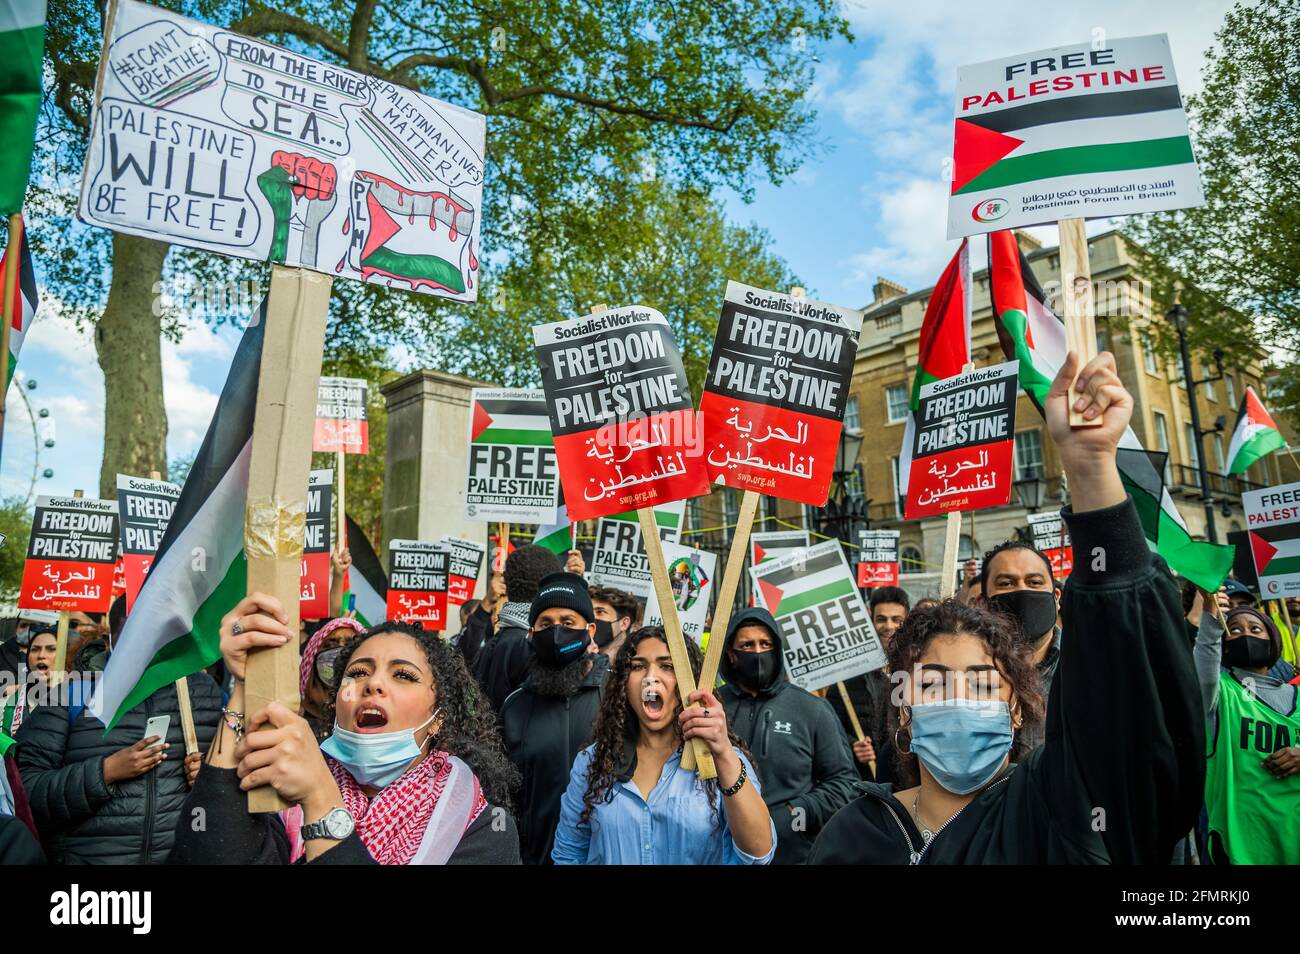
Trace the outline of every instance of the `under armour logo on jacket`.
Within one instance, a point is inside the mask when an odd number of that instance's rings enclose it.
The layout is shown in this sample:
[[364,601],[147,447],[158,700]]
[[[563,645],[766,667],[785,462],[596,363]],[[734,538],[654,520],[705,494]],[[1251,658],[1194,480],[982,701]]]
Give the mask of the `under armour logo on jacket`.
[[776,721],[774,724],[774,731],[778,733],[787,734],[791,734],[792,730],[792,722],[786,722]]

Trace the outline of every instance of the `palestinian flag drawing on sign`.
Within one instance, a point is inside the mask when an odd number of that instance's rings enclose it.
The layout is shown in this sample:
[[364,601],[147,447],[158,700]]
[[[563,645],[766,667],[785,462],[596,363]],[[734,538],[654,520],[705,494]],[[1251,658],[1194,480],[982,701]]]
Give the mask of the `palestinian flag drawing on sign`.
[[219,659],[219,621],[247,592],[247,572],[244,551],[244,516],[253,428],[266,315],[265,299],[243,334],[207,432],[173,510],[151,566],[88,707],[110,730],[122,716],[162,686],[209,666]]
[[[997,333],[1005,357],[1019,361],[1020,381],[1025,393],[1042,414],[1046,394],[1067,353],[1064,323],[1053,313],[1041,288],[1010,231],[999,231],[989,235],[990,290]],[[1208,591],[1216,591],[1232,567],[1234,547],[1194,541],[1163,481],[1162,468],[1156,468],[1131,427],[1120,440],[1117,468],[1140,513],[1149,545],[1160,554],[1174,571]]]
[[994,221],[1004,228],[1076,217],[1129,214],[1200,205],[1204,199],[1166,35],[1114,39],[1101,51],[1088,44],[1051,49],[962,67],[958,73],[948,237],[985,233]]
[[1249,530],[1249,539],[1258,577],[1300,574],[1300,523],[1288,523]]
[[1230,445],[1228,473],[1233,474],[1244,474],[1251,465],[1267,455],[1286,446],[1286,441],[1276,424],[1254,391],[1253,387],[1247,387],[1240,406],[1238,417]]

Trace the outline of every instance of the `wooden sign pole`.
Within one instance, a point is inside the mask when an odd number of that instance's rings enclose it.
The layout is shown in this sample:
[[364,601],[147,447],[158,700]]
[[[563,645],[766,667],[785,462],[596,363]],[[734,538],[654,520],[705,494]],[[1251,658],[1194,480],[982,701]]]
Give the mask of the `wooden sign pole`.
[[[311,458],[311,444],[331,278],[319,272],[275,265],[267,308],[250,463],[245,535],[248,592],[260,592],[279,598],[288,617],[288,630],[296,636],[299,627],[300,571],[306,523],[306,500]],[[297,712],[299,708],[298,672],[299,648],[296,637],[282,646],[251,651],[247,663],[245,686],[245,711],[251,715],[274,700]],[[278,811],[288,806],[270,786],[248,791],[249,812]]]
[[[182,676],[174,682],[178,702],[178,706],[187,755],[198,751],[197,737],[188,687],[187,677]],[[155,469],[149,473],[150,480],[161,481],[161,473]]]
[[[67,663],[68,633],[70,624],[70,610],[60,610],[57,624],[55,657],[50,682],[52,686],[62,683]],[[85,495],[83,489],[76,489],[72,495],[76,498],[81,498]]]
[[[1094,313],[1094,298],[1084,218],[1073,218],[1058,221],[1060,270],[1064,319],[1068,348],[1078,355],[1080,369],[1097,355]],[[1101,426],[1102,418],[1086,420],[1081,413],[1073,411],[1073,403],[1079,394],[1071,383],[1069,420],[1072,427]]]
[[[865,737],[863,730],[851,700],[847,687],[843,681],[838,681],[837,685],[840,696],[849,718],[856,737],[857,741],[863,741]],[[874,779],[876,775],[876,759],[868,760],[868,766]]]

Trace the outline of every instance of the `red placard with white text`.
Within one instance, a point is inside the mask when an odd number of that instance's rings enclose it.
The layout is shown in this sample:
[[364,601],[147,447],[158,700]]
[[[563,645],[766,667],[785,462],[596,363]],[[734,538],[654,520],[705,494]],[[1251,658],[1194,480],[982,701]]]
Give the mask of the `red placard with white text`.
[[450,553],[439,543],[414,540],[392,540],[389,544],[390,569],[389,588],[387,592],[387,614],[389,619],[407,622],[420,621],[427,630],[444,630],[447,624],[448,593]]
[[708,493],[709,488],[699,452],[698,424],[682,359],[673,333],[663,314],[639,304],[535,327],[534,337],[568,517],[573,522],[666,504]]
[[820,507],[827,503],[862,321],[862,312],[756,288],[732,281],[728,284],[700,406],[703,419],[706,469],[711,482]]
[[300,573],[300,617],[304,619],[323,619],[330,616],[329,597],[331,578],[331,546],[330,523],[332,508],[332,469],[311,471],[309,479],[304,547]]
[[90,498],[39,496],[36,503],[18,603],[19,608],[104,613],[110,608],[118,542],[117,502]]
[[444,535],[438,542],[449,551],[448,603],[453,606],[459,606],[472,598],[484,560],[486,549],[484,544],[469,540]]
[[1046,555],[1051,563],[1053,574],[1057,582],[1062,582],[1072,573],[1072,546],[1070,536],[1059,513],[1028,514],[1027,520],[1030,527],[1034,546]]
[[126,596],[126,609],[129,614],[139,593],[180,495],[180,487],[173,483],[147,478],[117,474],[117,493],[120,533],[121,574]]
[[859,532],[860,545],[857,584],[861,588],[872,588],[884,586],[897,586],[899,582],[899,546],[900,530],[864,530]]
[[361,379],[322,376],[319,380],[315,427],[313,438],[313,451],[364,454],[369,452],[367,409],[368,381]]

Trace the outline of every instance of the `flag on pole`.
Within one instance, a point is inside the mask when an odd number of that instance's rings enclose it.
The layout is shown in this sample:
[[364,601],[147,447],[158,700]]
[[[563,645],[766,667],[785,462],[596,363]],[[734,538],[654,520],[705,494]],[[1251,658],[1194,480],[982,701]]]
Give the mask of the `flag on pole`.
[[533,543],[561,556],[566,555],[573,547],[572,531],[567,512],[567,508],[562,502],[556,512],[557,520],[554,524],[539,525],[534,538]]
[[34,319],[39,300],[36,281],[24,221],[20,218],[18,222],[18,235],[9,234],[9,243],[0,259],[0,276],[5,274],[8,264],[8,256],[12,250],[16,238],[20,261],[19,268],[19,281],[15,284],[6,378],[6,389],[13,376],[26,333]]
[[[1021,383],[1025,392],[1042,414],[1048,389],[1065,360],[1067,349],[1064,323],[1051,309],[1011,230],[989,234],[990,290],[996,329],[1005,357],[1019,361]],[[1209,592],[1217,590],[1232,567],[1235,547],[1194,540],[1164,485],[1161,468],[1155,468],[1132,428],[1128,428],[1120,441],[1116,467],[1139,512],[1149,544],[1175,571]]]
[[0,152],[0,214],[11,215],[21,211],[26,193],[34,148],[36,122],[42,99],[42,68],[46,13],[46,0],[0,0],[0,142],[5,146]]
[[356,618],[366,629],[387,620],[387,602],[388,580],[381,563],[370,542],[361,528],[349,515],[346,519],[347,529],[347,544],[352,558],[343,599],[343,610],[347,610],[350,597],[355,597]]
[[957,251],[937,282],[927,306],[919,336],[918,365],[912,388],[902,447],[899,458],[899,490],[906,498],[915,433],[914,412],[919,408],[921,388],[926,384],[958,375],[971,359],[971,282],[968,241],[963,239]]
[[1242,474],[1253,464],[1265,456],[1286,446],[1286,441],[1273,419],[1260,400],[1252,387],[1247,387],[1242,399],[1236,424],[1229,448],[1229,474]]
[[247,570],[244,552],[244,517],[255,410],[266,315],[265,299],[243,334],[213,416],[150,568],[87,709],[111,729],[124,714],[162,687],[208,666],[220,659],[220,621],[247,593]]

